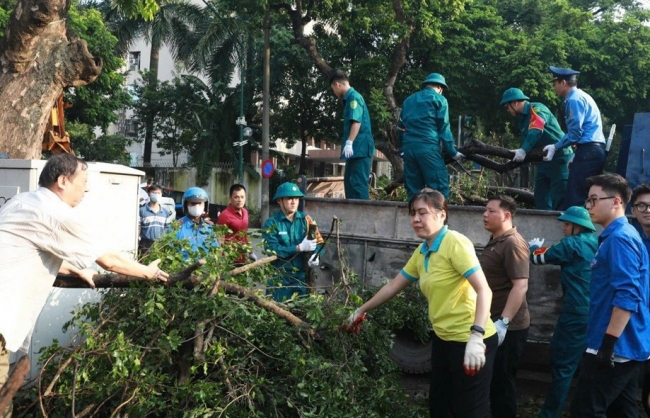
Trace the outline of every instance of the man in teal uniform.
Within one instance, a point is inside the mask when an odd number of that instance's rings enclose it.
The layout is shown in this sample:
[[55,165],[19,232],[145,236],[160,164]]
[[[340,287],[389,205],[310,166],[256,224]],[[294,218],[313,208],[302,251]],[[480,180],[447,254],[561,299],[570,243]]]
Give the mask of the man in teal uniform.
[[422,89],[411,95],[404,101],[398,124],[398,136],[402,145],[404,164],[404,181],[409,199],[425,187],[431,188],[439,191],[448,199],[449,195],[449,176],[443,156],[441,147],[456,160],[460,162],[464,156],[455,149],[452,135],[450,129],[448,105],[446,98],[442,94],[444,89],[448,89],[444,77],[437,73],[431,73],[422,83]]
[[273,199],[278,203],[280,210],[269,217],[263,227],[263,236],[265,249],[269,252],[275,253],[278,257],[272,264],[277,268],[280,276],[268,282],[269,287],[274,288],[270,292],[274,300],[281,301],[291,298],[294,293],[301,295],[307,295],[305,262],[301,252],[314,252],[307,262],[310,267],[318,267],[319,261],[320,247],[324,244],[320,233],[316,233],[314,239],[309,239],[308,233],[310,224],[315,223],[311,218],[298,211],[299,199],[304,196],[295,183],[287,182],[279,186]]
[[369,179],[373,157],[375,153],[375,149],[368,109],[362,96],[350,86],[348,76],[342,70],[334,70],[330,77],[330,85],[335,96],[344,101],[342,147],[341,158],[346,160],[344,180],[345,195],[347,199],[362,199],[369,200]]
[[556,219],[563,221],[563,232],[565,237],[557,243],[549,247],[543,247],[544,239],[535,238],[529,242],[531,255],[530,259],[533,264],[551,264],[561,266],[561,285],[563,293],[562,308],[550,344],[550,358],[552,383],[548,391],[544,405],[540,413],[540,418],[550,418],[561,417],[574,374],[587,346],[586,335],[589,316],[591,264],[598,246],[598,238],[588,212],[584,207],[572,206]]
[[[564,137],[564,133],[561,129],[557,120],[547,107],[541,103],[529,102],[529,98],[519,88],[509,88],[504,92],[500,105],[504,106],[510,115],[517,118],[519,131],[522,137],[522,143],[521,148],[512,151],[516,153],[512,161],[519,162],[523,161],[527,153],[533,149],[542,148],[548,145],[557,143]],[[568,147],[557,153],[551,161],[539,163],[536,169],[534,192],[535,208],[542,210],[559,210],[562,206],[563,199],[566,193],[567,181],[569,174],[568,163],[573,153],[572,148]]]

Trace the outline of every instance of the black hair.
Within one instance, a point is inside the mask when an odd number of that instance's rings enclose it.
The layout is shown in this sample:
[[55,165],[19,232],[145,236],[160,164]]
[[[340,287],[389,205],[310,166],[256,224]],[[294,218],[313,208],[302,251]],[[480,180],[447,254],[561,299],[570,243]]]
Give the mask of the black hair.
[[614,194],[621,199],[623,204],[626,205],[630,200],[632,192],[626,179],[617,174],[602,174],[600,175],[592,176],[586,179],[587,187],[598,186],[602,188],[607,194]]
[[242,190],[245,192],[246,192],[246,187],[241,184],[233,184],[230,188],[229,192],[229,196],[232,196],[234,192]]
[[162,192],[163,190],[162,186],[161,186],[157,184],[151,184],[153,185],[149,186],[148,191],[150,194],[152,191],[156,191],[158,190]]
[[443,194],[436,190],[429,188],[424,188],[414,195],[413,195],[409,201],[408,206],[409,215],[412,216],[415,214],[415,210],[413,207],[415,202],[421,200],[425,202],[430,208],[437,210],[444,210],[446,214],[444,222],[446,226],[448,219],[448,214],[449,214],[447,202]]
[[640,185],[633,189],[630,202],[635,203],[637,199],[640,195],[649,194],[650,194],[650,184],[646,183]]
[[505,211],[510,212],[513,218],[517,210],[517,205],[515,200],[511,196],[500,194],[496,195],[488,196],[488,202],[493,201],[499,201],[499,207]]
[[347,74],[343,71],[339,69],[334,69],[330,74],[329,78],[329,82],[330,86],[333,82],[342,82],[349,81]]
[[49,158],[44,167],[39,177],[39,186],[44,187],[49,187],[57,183],[59,177],[62,176],[70,177],[76,173],[79,166],[81,166],[80,171],[86,170],[88,166],[85,161],[69,153],[60,153]]

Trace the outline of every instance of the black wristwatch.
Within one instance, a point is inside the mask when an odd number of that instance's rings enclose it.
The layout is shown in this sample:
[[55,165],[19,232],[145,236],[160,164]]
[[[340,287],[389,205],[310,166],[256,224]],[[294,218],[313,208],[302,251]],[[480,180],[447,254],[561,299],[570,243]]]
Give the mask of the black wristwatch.
[[485,330],[484,328],[477,325],[473,325],[470,327],[470,331],[475,331],[483,335],[485,335]]

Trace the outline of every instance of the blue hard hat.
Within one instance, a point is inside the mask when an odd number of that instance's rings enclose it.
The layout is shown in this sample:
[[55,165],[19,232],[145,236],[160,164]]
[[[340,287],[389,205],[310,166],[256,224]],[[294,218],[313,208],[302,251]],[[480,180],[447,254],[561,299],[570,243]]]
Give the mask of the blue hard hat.
[[553,80],[559,79],[562,80],[572,81],[577,79],[577,75],[581,72],[568,68],[561,68],[553,66],[549,66],[549,70],[553,73]]
[[515,101],[530,100],[530,98],[523,93],[523,91],[517,88],[509,88],[503,93],[502,98],[500,104],[501,105]]
[[275,200],[287,197],[304,197],[304,195],[296,184],[291,182],[285,182],[278,187],[273,198],[274,202]]
[[187,206],[186,202],[206,202],[204,209],[204,212],[208,212],[209,203],[208,202],[208,196],[207,192],[203,189],[198,187],[192,187],[188,189],[183,195],[182,202],[183,213],[187,215]]
[[446,89],[450,89],[449,88],[446,83],[444,76],[438,73],[432,73],[427,76],[427,77],[421,84],[423,86],[427,84],[435,84],[440,85]]
[[583,227],[593,232],[597,231],[592,222],[588,211],[584,207],[576,206],[571,206],[563,213],[556,219],[566,222],[570,222]]

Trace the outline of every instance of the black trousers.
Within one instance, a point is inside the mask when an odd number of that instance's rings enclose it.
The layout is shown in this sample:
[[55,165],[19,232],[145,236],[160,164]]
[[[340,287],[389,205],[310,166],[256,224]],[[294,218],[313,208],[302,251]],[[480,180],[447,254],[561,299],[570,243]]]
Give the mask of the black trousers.
[[486,365],[474,376],[465,375],[463,365],[466,342],[444,341],[437,337],[434,332],[432,348],[432,364],[430,394],[430,418],[489,418],[489,401],[490,382],[492,374],[492,368],[498,343],[498,338],[496,334],[483,340],[486,346]]
[[615,363],[615,368],[602,370],[598,367],[595,354],[584,354],[581,372],[571,406],[571,417],[578,418],[582,417],[596,418],[600,417],[619,418],[638,417],[637,401],[638,381],[639,374],[643,367],[643,362],[633,361],[622,363]]
[[492,416],[500,418],[513,418],[517,416],[517,405],[516,382],[515,380],[521,355],[525,346],[529,329],[513,331],[509,330],[506,334],[504,341],[497,351],[495,360],[490,392],[490,399]]

